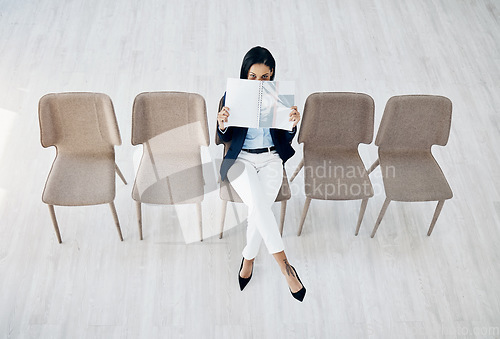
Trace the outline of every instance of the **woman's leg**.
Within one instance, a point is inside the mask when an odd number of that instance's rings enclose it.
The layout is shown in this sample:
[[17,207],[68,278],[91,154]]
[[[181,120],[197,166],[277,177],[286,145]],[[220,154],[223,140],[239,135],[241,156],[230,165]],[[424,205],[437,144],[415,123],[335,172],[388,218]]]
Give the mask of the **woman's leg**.
[[[283,167],[281,161],[277,167],[276,164],[263,166],[258,172],[259,178],[263,184],[273,182],[273,185],[278,185],[279,187],[277,190],[273,190],[267,198],[267,199],[271,200],[271,205],[275,200],[282,182]],[[294,293],[298,291],[303,287],[296,276],[294,271],[288,261],[284,250],[277,252],[270,252],[274,257],[287,281],[291,291]],[[275,222],[276,226],[271,229],[278,231],[279,232],[277,224]],[[273,221],[275,219],[273,214]],[[278,177],[279,179],[279,185],[278,182]],[[251,274],[250,270],[249,274]]]
[[282,163],[280,158],[275,154],[242,154],[228,172],[228,178],[234,188],[243,201],[249,208],[247,235],[247,244],[243,251],[244,262],[241,274],[244,278],[249,277],[252,271],[253,261],[259,250],[260,244],[263,238],[269,253],[275,253],[283,251],[283,244],[275,218],[271,209],[282,183]]
[[[253,213],[249,213],[249,222],[253,227],[247,228],[247,245],[243,251],[244,257],[255,257],[259,250],[260,244],[263,238],[270,240],[265,242],[266,246],[270,254],[283,250],[284,246],[276,219],[272,209],[274,203],[282,184],[283,174],[283,165],[281,160],[277,154],[267,154],[259,158],[260,162],[255,162],[259,182],[261,190],[259,201],[255,204]],[[251,188],[255,190],[256,186]],[[259,220],[258,216],[262,217]]]
[[282,180],[282,166],[281,159],[273,154],[245,154],[237,159],[228,172],[228,178],[231,184],[248,208],[247,245],[243,251],[243,256],[247,259],[252,259],[257,255],[261,241],[263,240],[270,253],[275,253],[283,250],[284,248],[276,220],[271,208],[281,186]]
[[249,154],[239,157],[228,173],[228,178],[232,185],[249,209],[247,233],[247,245],[243,251],[244,261],[240,276],[247,279],[252,273],[253,261],[258,252],[260,244],[263,238],[269,252],[273,255],[286,279],[291,291],[295,293],[303,287],[296,276],[287,259],[278,226],[271,208],[281,187],[283,178],[283,169],[281,159],[277,160],[276,154],[268,154],[264,156]]
[[300,290],[303,286],[298,280],[296,276],[294,271],[291,266],[288,262],[285,252],[281,251],[273,254],[273,256],[280,267],[281,270],[286,279],[291,291],[295,293]]

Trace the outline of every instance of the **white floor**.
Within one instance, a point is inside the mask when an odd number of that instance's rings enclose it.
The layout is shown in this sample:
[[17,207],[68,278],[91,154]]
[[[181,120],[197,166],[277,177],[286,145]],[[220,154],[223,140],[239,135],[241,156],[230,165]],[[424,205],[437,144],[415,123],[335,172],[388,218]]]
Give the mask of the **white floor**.
[[[500,4],[494,0],[458,1],[454,0],[252,1],[135,1],[59,0],[36,1],[0,0],[0,338],[418,338],[500,338],[500,200],[499,141],[500,127]],[[317,91],[352,91],[368,93],[376,102],[376,131],[388,97],[401,94],[437,94],[449,97],[454,105],[449,145],[432,149],[454,192],[454,198],[446,202],[431,238],[425,235],[436,203],[391,203],[374,240],[369,236],[385,197],[379,170],[371,174],[376,194],[369,202],[359,236],[353,236],[360,202],[313,201],[301,237],[295,236],[304,200],[302,173],[293,184],[294,194],[288,205],[284,235],[286,251],[308,291],[303,304],[293,299],[273,259],[261,248],[252,280],[243,293],[238,290],[237,275],[245,239],[245,206],[228,207],[228,230],[221,241],[216,236],[194,243],[187,233],[197,228],[191,219],[196,207],[148,206],[144,207],[144,241],[139,241],[132,190],[136,149],[130,145],[132,101],[142,91],[169,90],[197,92],[206,98],[212,144],[206,151],[209,160],[219,158],[223,148],[213,145],[216,110],[227,77],[238,77],[242,56],[254,45],[268,46],[277,60],[277,80],[296,80],[299,110],[310,93]],[[47,208],[41,201],[41,193],[56,150],[40,147],[37,108],[39,98],[48,92],[87,91],[107,93],[113,100],[124,145],[116,148],[117,162],[130,183],[126,187],[117,179],[116,205],[125,240],[119,241],[108,206],[56,208],[64,243],[58,245]],[[203,206],[206,235],[219,221],[217,191],[209,187]],[[359,146],[367,168],[376,159],[377,149],[373,144]],[[302,157],[302,146],[294,143],[297,154],[286,164],[289,177]]]

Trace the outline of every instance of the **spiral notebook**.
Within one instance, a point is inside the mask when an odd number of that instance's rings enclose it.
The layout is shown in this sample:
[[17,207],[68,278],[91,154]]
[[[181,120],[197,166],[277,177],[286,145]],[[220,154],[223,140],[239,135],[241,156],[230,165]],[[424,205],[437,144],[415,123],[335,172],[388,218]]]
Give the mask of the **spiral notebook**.
[[294,104],[294,89],[295,85],[293,81],[262,81],[230,78],[227,81],[225,104],[230,110],[228,120],[224,126],[236,126],[254,128],[275,128],[287,130],[292,130],[293,122],[289,121],[289,115]]

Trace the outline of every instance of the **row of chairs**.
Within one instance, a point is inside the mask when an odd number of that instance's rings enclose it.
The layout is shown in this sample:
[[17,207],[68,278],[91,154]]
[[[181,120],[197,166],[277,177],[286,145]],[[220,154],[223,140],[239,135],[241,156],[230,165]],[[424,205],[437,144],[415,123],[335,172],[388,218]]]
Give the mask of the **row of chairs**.
[[[445,145],[448,139],[451,117],[451,102],[444,97],[430,96],[403,96],[391,98],[387,104],[375,143],[379,148],[379,158],[367,172],[357,152],[358,143],[371,143],[373,136],[373,122],[374,108],[373,99],[366,94],[352,93],[316,93],[309,96],[305,104],[298,142],[304,144],[304,157],[291,179],[303,168],[306,199],[299,230],[300,235],[311,199],[336,200],[363,199],[355,233],[357,236],[369,197],[374,195],[368,175],[377,165],[381,166],[387,198],[372,233],[372,238],[391,200],[410,201],[439,201],[428,235],[430,235],[445,199],[452,198],[451,189],[430,151],[432,144]],[[47,179],[41,200],[48,205],[59,244],[62,240],[53,206],[75,206],[109,204],[121,240],[122,234],[114,203],[115,193],[115,171],[126,185],[127,182],[115,162],[114,147],[122,143],[111,99],[107,95],[98,93],[59,93],[43,95],[38,105],[42,147],[56,146],[57,154]],[[134,100],[132,119],[132,145],[143,144],[143,152],[131,194],[136,203],[140,239],[143,240],[141,204],[171,204],[194,203],[197,211],[200,239],[203,239],[201,205],[204,195],[204,180],[200,146],[209,146],[209,138],[205,100],[199,94],[178,92],[151,92],[139,94]],[[219,235],[222,239],[227,201],[242,202],[229,183],[221,182],[220,193],[224,205]],[[280,231],[282,234],[287,201],[291,196],[290,187],[284,170],[283,185],[275,201],[282,201]],[[231,143],[224,143],[225,153]],[[216,144],[223,143],[216,136]]]
[[[110,205],[119,236],[123,242],[123,238],[114,202],[115,194],[115,172],[119,175],[123,182],[128,184],[115,162],[114,146],[121,145],[121,139],[112,102],[108,95],[100,93],[51,93],[42,97],[39,102],[39,118],[41,134],[41,143],[43,147],[55,146],[57,154],[47,179],[41,200],[48,205],[58,241],[62,243],[54,206],[78,206],[104,204]],[[200,146],[209,144],[209,139],[205,101],[201,95],[191,93],[169,92],[140,93],[136,98],[133,105],[132,128],[132,145],[143,144],[143,154],[137,172],[132,193],[136,206],[140,237],[143,240],[141,203],[160,204],[196,203],[197,207],[200,235],[202,240],[201,203],[204,196]]]
[[[442,171],[431,153],[432,145],[447,145],[451,124],[452,102],[444,96],[420,95],[393,96],[387,102],[375,142],[378,147],[378,158],[367,171],[358,152],[359,143],[371,144],[373,139],[374,121],[374,101],[369,95],[358,93],[345,93],[325,92],[311,94],[306,101],[298,138],[298,142],[303,144],[303,158],[289,181],[293,180],[304,167],[304,189],[306,197],[297,236],[301,235],[311,200],[362,200],[355,232],[358,235],[369,198],[374,195],[369,176],[380,164],[386,196],[384,203],[371,234],[373,238],[391,201],[438,201],[427,235],[430,236],[445,201],[453,196],[451,189]],[[282,203],[280,222],[280,231],[282,234],[287,201],[291,198],[291,193],[285,171],[283,183],[275,202]],[[223,201],[223,215],[225,215],[227,201],[241,201],[236,192],[232,189],[230,184],[224,183],[221,187],[221,197]],[[225,143],[225,152],[231,146]],[[222,218],[220,238],[224,225]],[[222,98],[219,104],[219,112],[222,107]],[[223,143],[216,137],[216,144]]]
[[304,115],[299,134],[298,141],[304,144],[304,156],[291,179],[292,181],[303,167],[306,199],[298,232],[300,236],[310,203],[312,199],[332,200],[362,200],[355,233],[357,236],[366,208],[368,199],[374,195],[369,175],[379,165],[381,169],[386,198],[371,234],[373,238],[391,201],[439,201],[427,233],[430,237],[445,200],[451,198],[453,194],[442,171],[431,153],[431,146],[435,144],[445,146],[448,140],[451,122],[452,104],[449,99],[441,96],[419,95],[396,96],[388,99],[375,141],[378,151],[377,159],[367,171],[358,153],[359,143],[370,144],[373,138],[374,114],[374,103],[372,98],[366,94],[352,93],[316,93],[309,96],[305,104]]

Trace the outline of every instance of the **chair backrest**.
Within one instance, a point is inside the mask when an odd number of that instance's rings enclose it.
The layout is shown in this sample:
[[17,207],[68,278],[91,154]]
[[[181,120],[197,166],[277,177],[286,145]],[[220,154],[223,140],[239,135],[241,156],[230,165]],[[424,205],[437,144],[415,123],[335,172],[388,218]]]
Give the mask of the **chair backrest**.
[[132,144],[136,145],[144,143],[153,138],[160,135],[167,135],[167,139],[173,141],[180,151],[190,146],[194,146],[199,147],[200,145],[209,146],[209,141],[208,124],[207,120],[205,99],[200,95],[195,93],[173,92],[148,92],[137,95],[134,101],[133,107],[132,124]]
[[452,103],[448,98],[442,96],[424,95],[406,95],[402,96],[395,96],[389,99],[386,105],[375,142],[382,150],[400,149],[404,150],[417,149],[428,149],[435,144],[445,146],[448,140],[451,125]]
[[361,93],[326,92],[309,94],[305,104],[301,126],[298,139],[298,143],[305,143],[309,149],[314,148],[319,148],[332,147],[353,149],[358,147],[359,143],[371,144],[373,137],[374,111],[374,101],[369,95]]
[[41,143],[43,147],[57,146],[58,151],[69,152],[109,152],[113,145],[121,145],[121,140],[112,102],[106,94],[96,93],[74,92],[72,93],[53,93],[43,96],[39,102],[39,118],[41,134]]

